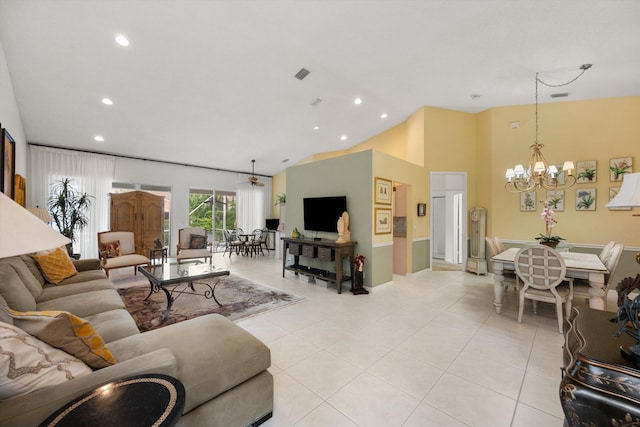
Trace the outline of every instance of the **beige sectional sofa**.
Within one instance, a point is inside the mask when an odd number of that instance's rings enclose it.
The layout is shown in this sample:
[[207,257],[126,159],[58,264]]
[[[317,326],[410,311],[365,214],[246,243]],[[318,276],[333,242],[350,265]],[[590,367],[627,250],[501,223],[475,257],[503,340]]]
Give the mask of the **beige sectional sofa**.
[[115,287],[101,270],[99,260],[81,260],[74,263],[79,273],[56,285],[47,283],[36,262],[28,255],[0,259],[0,322],[12,323],[4,305],[20,311],[35,310],[59,310],[68,311],[91,322],[117,360],[115,365],[102,368],[64,382],[0,401],[0,426],[36,426],[63,405],[81,395],[115,379],[147,373],[156,373],[174,376],[184,384],[186,392],[186,402],[179,426],[237,426],[258,425],[270,417],[273,409],[273,379],[267,369],[270,365],[270,351],[261,341],[220,315],[208,315],[143,333],[139,332],[133,319],[126,310]]

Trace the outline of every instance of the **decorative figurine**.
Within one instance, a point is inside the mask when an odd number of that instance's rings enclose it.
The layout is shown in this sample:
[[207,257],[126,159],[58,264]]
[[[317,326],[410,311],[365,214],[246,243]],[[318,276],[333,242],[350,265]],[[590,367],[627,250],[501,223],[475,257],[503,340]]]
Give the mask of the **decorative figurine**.
[[349,214],[345,211],[342,215],[338,220],[337,224],[338,236],[339,236],[335,243],[344,243],[350,241],[350,231],[348,230],[349,224]]
[[365,294],[370,293],[364,288],[363,279],[364,278],[363,271],[365,261],[365,257],[362,255],[357,255],[353,260],[354,265],[356,266],[356,270],[352,279],[352,287],[350,290],[354,295]]
[[155,246],[156,249],[160,249],[163,248],[163,244],[160,239],[156,239],[154,242]]

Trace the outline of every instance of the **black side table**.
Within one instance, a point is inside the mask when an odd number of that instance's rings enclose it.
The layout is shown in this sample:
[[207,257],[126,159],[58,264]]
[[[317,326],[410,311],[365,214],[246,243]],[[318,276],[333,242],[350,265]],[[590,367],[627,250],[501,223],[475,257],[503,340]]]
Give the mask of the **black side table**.
[[154,265],[158,259],[161,260],[161,264],[163,264],[167,262],[168,252],[167,254],[168,249],[167,247],[164,247],[160,248],[152,248],[149,250],[150,254],[149,257],[152,265]]
[[44,421],[40,426],[90,426],[94,427],[119,426],[137,427],[162,426],[174,426],[178,421],[184,408],[185,400],[185,392],[184,387],[180,381],[170,376],[155,374],[148,374],[121,379],[104,385],[78,398],[61,408]]

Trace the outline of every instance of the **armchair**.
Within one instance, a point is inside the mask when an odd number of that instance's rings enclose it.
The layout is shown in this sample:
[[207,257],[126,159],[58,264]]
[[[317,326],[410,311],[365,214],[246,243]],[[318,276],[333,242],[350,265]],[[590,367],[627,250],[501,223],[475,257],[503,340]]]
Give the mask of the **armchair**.
[[135,253],[135,241],[133,232],[125,231],[106,231],[98,233],[98,251],[102,268],[108,278],[110,269],[129,267],[134,267],[134,274],[137,274],[137,265],[149,265],[151,261],[147,257]]
[[209,263],[212,264],[212,255],[210,246],[207,240],[207,234],[205,229],[200,227],[190,227],[186,228],[178,229],[178,240],[176,256],[178,263],[187,260],[204,258],[205,263],[208,257]]

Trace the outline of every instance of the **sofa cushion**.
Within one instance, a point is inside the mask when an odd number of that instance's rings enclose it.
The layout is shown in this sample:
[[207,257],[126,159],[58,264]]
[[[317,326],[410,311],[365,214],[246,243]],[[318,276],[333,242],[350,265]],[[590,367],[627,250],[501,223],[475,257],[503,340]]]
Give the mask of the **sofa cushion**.
[[190,237],[189,249],[202,249],[206,248],[207,244],[207,236],[201,235],[197,235],[191,234]]
[[48,386],[65,382],[91,373],[92,371],[89,367],[77,358],[49,345],[30,335],[16,326],[0,322],[0,346],[3,350],[0,354],[0,400],[6,399],[31,392]]
[[146,257],[142,255],[136,254],[127,254],[129,255],[124,255],[114,258],[107,259],[103,266],[104,268],[108,269],[139,265],[142,264],[149,264],[150,260]]
[[80,317],[85,317],[106,311],[125,308],[122,300],[117,291],[113,289],[103,289],[94,291],[79,293],[37,303],[35,309],[39,311],[54,310],[61,310],[68,311]]
[[102,337],[107,344],[125,337],[133,335],[141,334],[133,318],[126,309],[116,309],[95,314],[90,316],[86,316],[85,319],[90,322]]
[[10,265],[16,272],[22,281],[34,298],[38,298],[42,292],[42,284],[38,280],[32,273],[21,257],[16,256],[12,257],[0,259],[0,263],[6,263]]
[[[91,292],[99,290],[116,289],[112,282],[103,278],[103,279],[74,283],[68,283],[65,281],[58,285],[45,285],[42,293],[40,297],[35,300],[37,304],[47,301],[67,296],[71,296],[86,292]],[[104,278],[104,273],[102,273],[102,274]]]
[[100,335],[87,320],[78,317],[66,311],[32,311],[22,312],[9,309],[9,313],[14,319],[14,324],[20,328],[52,346],[59,348],[75,356],[93,368],[102,368],[115,364],[116,360]]
[[102,258],[112,258],[120,256],[120,240],[114,240],[116,241],[102,242],[99,243],[99,250]]
[[13,318],[9,315],[7,310],[8,306],[6,302],[2,296],[0,294],[0,322],[4,322],[13,325]]
[[[108,280],[107,276],[102,269],[97,269],[99,270],[80,271],[75,275],[63,280],[56,286],[72,284],[77,283],[81,283],[90,282],[98,280]],[[45,283],[45,289],[47,286]]]
[[9,307],[23,311],[34,310],[36,307],[36,302],[34,298],[10,264],[6,263],[2,263],[0,266],[0,294],[6,302]]
[[20,255],[19,257],[24,263],[40,285],[42,287],[47,282],[43,275],[36,261],[29,255]]
[[47,280],[52,283],[57,284],[63,280],[78,273],[65,248],[60,247],[51,250],[39,252],[31,256],[37,261],[37,262]]

